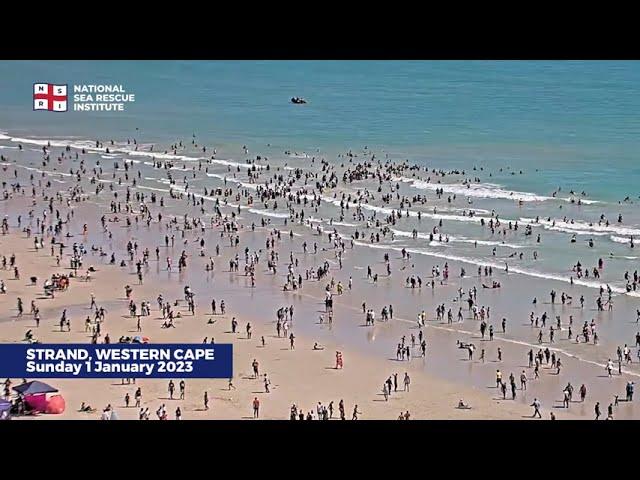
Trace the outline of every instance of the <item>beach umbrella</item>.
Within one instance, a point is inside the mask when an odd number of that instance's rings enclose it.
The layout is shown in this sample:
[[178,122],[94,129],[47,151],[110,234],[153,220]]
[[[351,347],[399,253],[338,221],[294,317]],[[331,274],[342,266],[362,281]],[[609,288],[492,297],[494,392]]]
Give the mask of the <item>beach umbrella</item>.
[[59,390],[43,382],[37,381],[32,381],[17,386],[12,389],[22,395],[34,395],[50,393],[55,393]]

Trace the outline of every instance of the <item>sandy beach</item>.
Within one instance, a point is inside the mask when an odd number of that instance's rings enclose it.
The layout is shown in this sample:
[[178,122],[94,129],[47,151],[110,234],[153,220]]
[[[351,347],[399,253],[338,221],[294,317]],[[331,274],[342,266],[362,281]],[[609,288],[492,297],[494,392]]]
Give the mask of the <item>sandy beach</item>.
[[[462,195],[453,200],[457,213],[445,213],[453,205],[434,189],[420,199],[400,177],[410,175],[410,169],[371,157],[371,151],[330,161],[314,158],[266,159],[244,151],[234,153],[245,161],[223,160],[214,155],[202,156],[201,146],[145,146],[140,151],[121,143],[81,147],[50,144],[3,153],[3,197],[0,213],[8,226],[0,237],[0,254],[8,263],[0,272],[7,293],[0,295],[0,342],[21,342],[29,329],[40,343],[90,342],[94,333],[85,328],[85,317],[95,318],[90,296],[107,311],[96,341],[116,343],[121,336],[145,335],[154,343],[200,343],[204,340],[234,344],[234,389],[226,379],[187,380],[184,400],[169,399],[166,380],[138,379],[135,384],[106,379],[50,380],[67,400],[65,413],[25,419],[99,419],[103,409],[110,404],[122,419],[139,419],[140,408],[124,406],[127,392],[132,400],[138,387],[142,392],[141,408],[148,408],[152,420],[163,404],[171,420],[178,406],[184,419],[251,419],[253,398],[260,399],[260,419],[289,419],[292,405],[317,418],[317,406],[333,404],[333,419],[339,418],[338,403],[344,401],[346,420],[351,420],[357,404],[357,419],[394,419],[408,411],[411,419],[531,419],[534,399],[540,400],[542,419],[592,419],[597,401],[606,419],[608,406],[619,395],[613,418],[637,418],[632,401],[625,401],[625,386],[640,376],[635,346],[637,297],[612,292],[612,311],[595,309],[598,290],[573,278],[551,279],[522,274],[506,260],[485,263],[492,273],[467,261],[422,254],[416,244],[421,239],[401,222],[419,220],[422,235],[456,221],[446,215],[475,220]],[[79,268],[66,289],[52,298],[43,295],[43,282],[55,274],[70,275],[73,245],[84,247]],[[277,310],[294,306],[289,332],[295,334],[295,348],[277,332]],[[561,369],[543,359],[537,377],[527,353],[545,350],[561,361]],[[173,312],[175,328],[167,328],[156,298],[160,293]],[[593,318],[598,343],[573,340]],[[616,346],[628,344],[633,362],[624,362],[618,372]],[[138,317],[130,314],[130,300],[138,307],[149,301],[150,315]],[[396,373],[398,384],[385,401],[382,384]],[[187,285],[195,295],[195,314],[190,313],[183,291]],[[570,382],[574,390],[568,409],[563,407],[563,393]],[[71,325],[69,333],[58,324],[64,309]],[[29,309],[35,300],[41,320],[38,328]],[[8,262],[13,254],[21,278],[17,280]],[[399,343],[410,351],[410,359],[396,355]],[[529,320],[547,313],[544,329]],[[82,401],[98,410],[92,413],[78,411]],[[363,309],[374,311],[374,325],[367,323]],[[504,394],[495,382],[498,369],[506,388]],[[342,352],[344,368],[336,369],[336,351]],[[424,335],[426,354],[422,357],[418,332]],[[606,371],[607,360],[616,361],[612,377]],[[259,378],[253,378],[252,361],[259,362]],[[325,298],[333,299],[330,325]],[[380,319],[389,306],[393,306],[392,319]],[[17,317],[17,298],[22,300],[25,312]],[[473,358],[459,343],[474,345]],[[498,215],[483,215],[483,222],[496,222]],[[584,403],[578,393],[582,384],[588,390]],[[562,305],[559,295],[566,292],[572,299]],[[89,281],[82,279],[90,265],[94,267]],[[504,234],[515,240],[523,229]],[[410,377],[409,391],[404,391],[405,373]],[[211,300],[218,304],[217,315],[211,313]],[[125,295],[125,284],[133,288],[129,300]],[[394,234],[394,230],[409,231],[410,237]],[[34,248],[35,239],[42,239],[44,248]],[[238,262],[238,271],[230,271],[230,261]],[[5,140],[7,144],[23,146],[26,142]],[[203,408],[205,391],[209,399],[209,410]],[[514,375],[515,399],[508,380]],[[549,297],[552,290],[558,293],[553,305]],[[264,373],[269,380],[269,394],[265,390]],[[237,321],[237,333],[231,333],[233,319]],[[456,408],[461,399],[470,409]],[[227,312],[218,312],[223,299]],[[483,318],[488,329],[481,335]],[[443,304],[442,317],[435,311]]]

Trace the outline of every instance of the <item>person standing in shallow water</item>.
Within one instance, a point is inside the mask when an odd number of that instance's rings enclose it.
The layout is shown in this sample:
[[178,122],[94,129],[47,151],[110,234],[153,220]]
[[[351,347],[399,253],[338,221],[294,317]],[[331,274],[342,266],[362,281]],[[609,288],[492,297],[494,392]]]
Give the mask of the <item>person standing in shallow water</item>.
[[587,394],[587,389],[585,385],[583,384],[582,384],[579,391],[580,393],[581,402],[584,402],[585,399]]

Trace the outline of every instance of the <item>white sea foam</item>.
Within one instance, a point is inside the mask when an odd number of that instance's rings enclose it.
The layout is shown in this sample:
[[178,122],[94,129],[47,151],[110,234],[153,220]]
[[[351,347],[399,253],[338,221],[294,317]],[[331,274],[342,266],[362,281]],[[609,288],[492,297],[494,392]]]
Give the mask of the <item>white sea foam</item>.
[[[458,243],[466,243],[490,246],[497,246],[515,249],[529,248],[525,245],[517,245],[499,241],[481,240],[461,236],[459,237],[448,235],[449,242]],[[390,229],[395,235],[403,237],[411,237],[413,236],[411,232],[394,229]],[[421,239],[429,239],[430,237],[429,233],[418,232],[417,237]],[[439,245],[448,243],[446,241],[447,235],[442,234],[443,242],[433,241],[429,245],[436,243]],[[433,238],[440,238],[440,233],[433,235]]]
[[617,243],[620,243],[629,245],[630,243],[630,237],[621,237],[613,235],[609,238],[613,241]]
[[486,183],[482,184],[453,184],[433,183],[420,180],[408,179],[413,181],[411,187],[422,190],[432,190],[441,189],[445,192],[467,197],[486,198],[498,198],[509,199],[517,201],[520,200],[526,202],[537,202],[551,199],[552,197],[538,195],[528,192],[510,191],[502,189],[499,185]]
[[254,165],[258,170],[265,168],[264,166],[256,164],[242,163],[234,162],[229,160],[212,159],[210,162],[221,165],[235,167],[239,167],[242,169],[251,169]]
[[283,213],[253,208],[249,208],[248,212],[260,215],[272,217],[277,218],[289,218],[290,215],[286,213]]
[[[434,251],[423,248],[405,248],[407,252],[435,257],[458,262],[470,264],[477,266],[490,266],[495,269],[504,271],[505,265],[478,258],[467,257]],[[570,283],[570,276],[564,276],[557,274],[526,269],[519,267],[509,266],[509,273],[514,273],[547,280],[553,280]],[[373,244],[354,240],[354,244],[370,248],[381,249],[389,249],[397,251],[401,251],[402,247],[396,247],[383,244]],[[574,284],[599,289],[601,286],[606,289],[606,283],[574,278]],[[640,298],[640,292],[636,291],[627,292],[624,287],[617,286],[610,283],[610,286],[613,292]]]
[[[565,222],[561,219],[557,219],[549,221],[545,219],[540,219],[537,223],[541,225],[546,229],[550,230],[565,231],[570,233],[574,233],[578,235],[599,235],[616,234],[628,236],[632,235],[636,236],[640,235],[640,228],[635,226],[629,227],[611,223],[608,226],[604,224],[599,225],[596,223],[590,224],[586,222],[576,221],[572,222]],[[531,218],[521,218],[520,222],[535,224],[535,219]]]
[[43,170],[36,168],[18,165],[16,165],[17,167],[26,169],[27,170],[31,171],[35,171],[39,173],[43,173],[54,176],[65,176],[69,177],[73,176],[72,174],[68,173],[51,171],[47,170]]
[[137,188],[148,190],[157,191],[166,193],[170,193],[168,189],[164,189],[152,187],[145,186],[139,185],[138,184]]
[[210,177],[216,178],[241,185],[242,187],[253,190],[257,190],[258,186],[257,184],[253,184],[244,182],[236,178],[225,175],[213,173],[207,173],[206,175]]
[[[530,202],[539,202],[551,200],[561,200],[566,202],[579,201],[574,197],[567,197],[565,198],[541,195],[529,192],[523,192],[512,190],[506,190],[501,185],[488,183],[451,184],[426,182],[426,181],[404,177],[398,179],[406,183],[411,183],[413,188],[434,191],[441,188],[444,192],[466,197],[506,199],[517,201]],[[583,204],[588,204],[601,203],[595,200],[579,199]]]
[[[442,213],[433,213],[421,211],[421,217],[434,219],[437,220],[446,220],[471,223],[480,223],[483,217],[486,223],[492,218],[490,217],[457,215]],[[386,215],[391,215],[394,210],[397,212],[400,210],[387,207],[382,207],[365,203],[354,203],[349,205],[353,208],[359,206],[363,209],[382,213]],[[322,196],[321,199],[326,202],[339,207],[341,200],[326,196]],[[414,210],[408,210],[409,216],[414,217],[418,217],[418,212]],[[407,210],[401,210],[403,216],[406,215]],[[501,222],[508,222],[509,220],[501,219]]]
[[344,222],[334,221],[333,220],[332,225],[341,226],[352,227],[356,227],[357,225],[352,223]]

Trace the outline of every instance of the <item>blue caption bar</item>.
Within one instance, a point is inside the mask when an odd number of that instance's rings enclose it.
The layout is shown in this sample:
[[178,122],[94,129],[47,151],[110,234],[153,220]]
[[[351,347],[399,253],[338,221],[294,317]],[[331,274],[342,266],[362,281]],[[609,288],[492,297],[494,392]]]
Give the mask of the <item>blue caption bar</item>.
[[15,378],[177,378],[232,378],[232,344],[26,344],[0,344],[0,377]]

